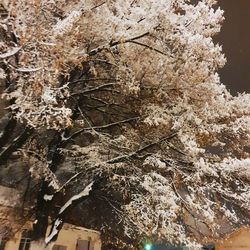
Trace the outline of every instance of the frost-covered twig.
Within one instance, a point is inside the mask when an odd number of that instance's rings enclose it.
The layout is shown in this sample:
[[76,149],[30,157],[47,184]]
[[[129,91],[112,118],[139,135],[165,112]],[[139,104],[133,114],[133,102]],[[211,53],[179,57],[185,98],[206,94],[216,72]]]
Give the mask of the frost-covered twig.
[[0,55],[0,59],[5,59],[14,55],[20,51],[22,47],[16,47],[11,50],[5,53],[1,54]]
[[136,156],[140,153],[164,141],[170,140],[171,139],[177,135],[177,133],[173,133],[173,134],[164,137],[160,139],[148,144],[133,152],[127,155],[124,155],[116,157],[106,162],[109,163],[115,163],[123,161],[126,159],[128,159],[132,158]]
[[77,173],[71,177],[57,190],[56,189],[56,193],[57,193],[63,190],[70,182],[74,180],[80,175],[84,172],[82,171],[81,171]]
[[90,93],[103,89],[107,87],[111,87],[112,86],[120,84],[115,82],[113,83],[108,83],[95,87],[88,89],[85,90],[80,92],[70,94],[72,95],[70,96],[75,96],[82,95]]
[[140,117],[131,117],[133,118],[129,118],[124,120],[119,121],[104,125],[100,126],[97,126],[87,127],[77,131],[64,140],[64,142],[75,138],[79,135],[85,131],[91,130],[106,129],[111,128],[111,127],[126,123],[130,122],[131,121],[135,121],[140,119]]
[[38,71],[42,69],[43,68],[39,67],[37,68],[16,68],[15,70],[19,72],[26,73],[34,72]]

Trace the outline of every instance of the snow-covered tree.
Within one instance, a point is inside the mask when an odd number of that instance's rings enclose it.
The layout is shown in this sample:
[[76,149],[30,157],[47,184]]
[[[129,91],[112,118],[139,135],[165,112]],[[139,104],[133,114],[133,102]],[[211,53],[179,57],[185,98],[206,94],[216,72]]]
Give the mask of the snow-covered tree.
[[[9,120],[0,137],[0,159],[4,164],[13,152],[19,151],[20,159],[29,159],[31,175],[42,183],[38,201],[37,226],[41,226],[44,209],[53,206],[53,200],[69,187],[75,192],[84,190],[91,183],[92,191],[83,196],[87,199],[99,188],[107,199],[107,206],[115,212],[113,216],[124,230],[124,235],[114,241],[126,243],[126,238],[137,241],[148,238],[158,241],[190,245],[205,242],[223,233],[225,224],[231,229],[240,225],[249,223],[250,197],[250,161],[249,157],[250,135],[250,94],[232,96],[221,82],[217,72],[226,62],[221,46],[214,43],[212,37],[219,32],[223,18],[223,11],[215,6],[216,0],[191,1],[187,0],[73,0],[69,1],[55,0],[3,0],[4,13],[1,17],[0,55],[1,65],[0,77],[7,87],[1,97],[8,101]],[[14,138],[6,138],[17,126],[15,120],[26,128]],[[64,171],[72,173],[70,179],[64,184],[57,175]],[[111,231],[108,221],[102,221],[101,229],[108,235]]]

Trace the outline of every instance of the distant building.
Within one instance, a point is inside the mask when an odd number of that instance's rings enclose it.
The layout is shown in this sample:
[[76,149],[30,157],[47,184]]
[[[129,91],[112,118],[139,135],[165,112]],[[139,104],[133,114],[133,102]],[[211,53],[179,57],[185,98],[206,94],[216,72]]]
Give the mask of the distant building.
[[220,241],[216,243],[215,250],[250,250],[250,228],[244,227],[243,227],[238,230],[227,236],[227,237]]
[[[65,223],[60,231],[56,240],[47,246],[45,246],[44,242],[31,241],[31,236],[30,225],[26,225],[21,232],[18,232],[13,239],[5,243],[3,250],[45,250],[43,249],[50,250],[101,250],[101,246],[100,233],[96,231],[80,227]],[[50,228],[48,228],[47,233],[49,233]]]

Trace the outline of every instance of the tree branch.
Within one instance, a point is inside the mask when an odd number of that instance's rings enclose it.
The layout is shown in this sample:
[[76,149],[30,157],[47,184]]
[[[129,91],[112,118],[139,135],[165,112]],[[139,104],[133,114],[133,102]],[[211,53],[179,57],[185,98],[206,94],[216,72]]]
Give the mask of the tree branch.
[[84,128],[78,131],[77,131],[67,138],[62,141],[63,145],[66,141],[68,141],[73,139],[82,133],[86,131],[93,130],[105,129],[110,128],[114,126],[120,125],[126,123],[133,121],[139,120],[141,118],[139,117],[134,117],[132,118],[131,118],[123,120],[108,124],[100,126],[93,126]]
[[100,90],[104,89],[108,87],[115,86],[113,85],[118,85],[118,83],[106,83],[108,84],[104,84],[99,86],[84,90],[84,91],[76,93],[72,93],[71,96],[81,95],[90,93]]
[[[162,51],[149,45],[136,41],[137,40],[146,36],[150,34],[150,32],[146,32],[142,34],[126,40],[124,41],[122,41],[110,42],[109,47],[113,47],[121,44],[128,43],[132,43],[136,44],[140,46],[142,46],[148,49],[156,52],[166,56],[171,56],[169,57],[173,58],[173,56]],[[92,56],[108,48],[107,46],[103,46],[96,48],[89,52],[89,55]]]
[[73,205],[80,201],[84,198],[87,197],[92,189],[93,183],[95,182],[91,182],[90,184],[85,187],[83,191],[78,194],[73,196],[62,206],[57,215],[56,218],[52,224],[51,232],[45,240],[45,243],[48,244],[52,241],[54,237],[56,237],[60,229],[59,230],[59,226],[63,223],[63,216],[68,209]]
[[88,78],[86,79],[81,79],[70,82],[68,83],[72,84],[80,82],[89,82],[94,81],[92,82],[97,81],[115,81],[118,79],[114,78]]
[[28,138],[33,132],[34,131],[33,128],[31,128],[27,126],[23,132],[22,134],[15,138],[11,144],[0,153],[0,165],[5,163],[12,153],[22,146],[26,141]]
[[156,145],[164,141],[169,140],[176,136],[177,134],[178,133],[174,133],[166,137],[161,138],[161,139],[147,145],[143,147],[138,150],[127,155],[119,156],[108,161],[106,162],[109,163],[115,163],[123,161],[136,156],[140,153],[155,145]]

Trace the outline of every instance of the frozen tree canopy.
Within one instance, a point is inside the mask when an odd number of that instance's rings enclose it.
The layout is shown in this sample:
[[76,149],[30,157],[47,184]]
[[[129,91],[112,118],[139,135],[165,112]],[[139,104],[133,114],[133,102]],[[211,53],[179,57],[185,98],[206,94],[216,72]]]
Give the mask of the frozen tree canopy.
[[[232,95],[221,82],[217,72],[226,62],[221,46],[214,43],[212,37],[219,32],[223,21],[223,13],[214,0],[191,1],[187,0],[70,0],[3,0],[3,7],[7,14],[1,16],[0,34],[0,77],[6,86],[2,98],[8,102],[9,121],[0,137],[3,141],[0,160],[7,162],[9,155],[18,150],[20,159],[29,159],[31,176],[36,180],[48,184],[44,194],[54,198],[42,200],[52,205],[55,196],[73,185],[78,191],[84,188],[78,186],[84,178],[93,181],[93,194],[96,182],[102,182],[101,189],[106,194],[116,193],[117,202],[107,201],[107,206],[114,210],[115,217],[124,230],[124,236],[117,240],[126,244],[125,239],[137,240],[150,239],[178,244],[193,245],[220,236],[223,232],[223,224],[233,228],[249,223],[250,203],[250,161],[249,157],[250,137],[250,94]],[[6,140],[7,127],[14,119],[25,130],[10,142]],[[68,171],[73,174],[65,184],[57,176],[58,171]],[[105,234],[109,232],[108,222],[104,221],[101,228]]]

